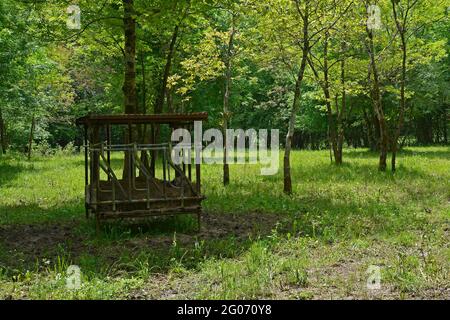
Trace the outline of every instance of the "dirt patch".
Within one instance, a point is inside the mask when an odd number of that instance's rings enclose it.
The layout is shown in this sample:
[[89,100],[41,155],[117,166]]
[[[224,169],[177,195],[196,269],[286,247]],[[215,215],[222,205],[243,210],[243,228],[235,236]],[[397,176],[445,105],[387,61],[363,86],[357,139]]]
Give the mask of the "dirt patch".
[[271,233],[278,223],[282,222],[282,216],[274,215],[253,213],[232,215],[228,214],[215,214],[205,213],[202,218],[202,227],[201,232],[188,231],[190,234],[179,232],[175,229],[170,233],[161,235],[147,234],[131,235],[127,238],[116,241],[105,241],[105,244],[97,245],[92,245],[92,235],[83,236],[77,229],[80,222],[73,222],[49,224],[23,225],[14,225],[0,226],[0,240],[1,256],[0,265],[16,268],[22,266],[33,264],[44,259],[53,258],[59,255],[69,255],[73,260],[84,254],[100,254],[108,251],[108,260],[112,262],[119,257],[124,249],[137,253],[141,250],[155,249],[162,250],[169,248],[173,243],[174,238],[173,233],[177,232],[176,237],[178,244],[184,246],[194,245],[196,241],[202,240],[209,241],[234,237],[238,240],[244,240],[250,237],[254,238],[260,235],[266,235]]
[[245,214],[237,214],[233,215],[221,214],[220,215],[206,214],[204,218],[205,227],[200,235],[208,237],[215,236],[225,236],[234,235],[237,237],[247,237],[253,235],[266,235],[272,232],[279,224],[283,230],[286,226],[288,219],[279,215],[256,213],[247,213]]
[[[289,225],[288,220],[280,215],[255,213],[237,214],[215,214],[205,213],[202,217],[201,228],[200,232],[181,233],[175,230],[177,244],[186,247],[192,246],[199,241],[210,241],[233,238],[238,242],[250,239],[255,239],[259,236],[265,236],[271,234],[275,228],[284,229]],[[138,250],[143,247],[158,249],[166,249],[173,245],[174,237],[173,233],[170,235],[150,235],[142,237],[135,237],[122,241],[122,245]]]
[[75,234],[76,223],[55,223],[57,224],[18,225],[0,226],[0,245],[2,249],[2,259],[1,264],[10,267],[24,267],[35,263],[44,259],[53,258],[59,255],[73,254],[77,255],[82,252],[88,252],[93,251],[83,243],[83,238]]
[[389,284],[383,283],[379,289],[371,290],[367,288],[367,280],[368,276],[362,268],[364,262],[350,258],[340,260],[336,263],[319,268],[311,268],[308,273],[311,282],[308,291],[312,294],[313,298],[318,300],[329,299],[342,299],[346,300],[365,299],[398,299],[399,295]]

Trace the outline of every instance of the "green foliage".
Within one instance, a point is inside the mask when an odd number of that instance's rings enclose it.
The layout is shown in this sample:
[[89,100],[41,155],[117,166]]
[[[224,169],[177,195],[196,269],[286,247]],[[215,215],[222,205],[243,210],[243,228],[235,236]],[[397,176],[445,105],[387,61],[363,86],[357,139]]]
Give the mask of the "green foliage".
[[[195,235],[196,220],[189,217],[147,221],[143,224],[113,223],[105,225],[97,236],[93,222],[83,220],[84,204],[83,157],[77,153],[83,141],[74,119],[90,113],[123,113],[124,49],[123,0],[76,1],[81,10],[81,30],[67,29],[67,0],[34,1],[2,0],[0,5],[0,129],[4,138],[0,146],[9,150],[0,156],[0,297],[54,299],[163,298],[280,298],[391,297],[400,298],[441,296],[449,286],[448,222],[449,218],[449,152],[447,147],[405,148],[399,156],[402,162],[395,176],[375,171],[376,155],[363,149],[345,150],[346,163],[340,167],[330,166],[328,151],[295,151],[291,157],[294,194],[288,197],[281,192],[282,174],[259,178],[259,166],[241,165],[231,166],[231,185],[223,188],[220,166],[207,166],[203,174],[207,232]],[[135,0],[133,17],[136,21],[136,78],[139,112],[151,114],[162,91],[165,69],[169,71],[163,112],[207,111],[211,117],[205,128],[223,125],[223,103],[227,58],[231,58],[230,128],[276,128],[285,136],[300,63],[304,27],[295,0],[241,1]],[[317,67],[318,75],[307,65],[293,146],[304,149],[327,149],[329,130],[326,103],[331,102],[331,117],[336,117],[344,88],[349,112],[344,122],[345,146],[377,148],[369,141],[378,133],[372,105],[364,1],[299,1],[300,9],[310,9],[311,59]],[[408,10],[411,1],[380,0],[382,28],[373,33],[384,110],[390,130],[395,128],[399,113],[402,50],[393,8],[406,19],[401,22],[407,34],[406,96],[407,100],[403,145],[448,143],[448,120],[450,74],[448,1],[419,0]],[[373,294],[365,290],[365,272],[369,265],[382,265],[383,291]],[[65,279],[68,265],[80,265],[83,285],[79,290],[67,290]],[[330,97],[328,102],[323,92],[326,35]],[[29,162],[21,155],[27,149],[34,118],[33,157]],[[233,52],[227,52],[231,26],[236,29]],[[121,168],[123,161],[113,158],[114,167]],[[346,60],[343,82],[340,62]],[[112,139],[122,140],[120,131]]]

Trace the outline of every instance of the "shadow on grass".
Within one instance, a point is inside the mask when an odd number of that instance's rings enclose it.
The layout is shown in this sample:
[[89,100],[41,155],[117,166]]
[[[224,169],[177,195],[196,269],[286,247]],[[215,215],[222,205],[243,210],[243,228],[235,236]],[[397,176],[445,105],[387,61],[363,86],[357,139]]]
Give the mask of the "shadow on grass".
[[14,180],[22,173],[28,171],[32,171],[36,172],[39,170],[35,168],[34,167],[32,163],[20,162],[15,162],[11,163],[11,161],[5,162],[7,161],[2,161],[1,157],[0,160],[0,187],[5,184]]
[[[377,167],[377,163],[375,160],[373,164],[368,163],[345,162],[340,166],[328,163],[318,163],[295,167],[291,169],[292,175],[292,179],[296,182],[294,187],[306,188],[309,184],[320,183],[329,183],[331,188],[334,183],[341,183],[350,184],[354,182],[358,182],[366,184],[379,184],[389,182],[394,182],[398,180],[414,180],[418,179],[432,181],[436,181],[439,177],[434,176],[416,168],[412,168],[405,166],[401,163],[398,164],[396,173],[394,175],[389,169],[385,172],[380,172]],[[282,189],[282,177],[280,174],[276,176],[262,176],[258,178],[262,181],[279,185]],[[242,190],[253,190],[254,181],[242,181],[235,184]],[[274,190],[266,190],[271,193]],[[231,186],[235,183],[232,180]]]
[[58,206],[49,207],[49,208],[42,207],[38,204],[21,204],[19,200],[18,204],[0,206],[0,228],[2,225],[25,224],[53,223],[58,223],[63,221],[74,220],[84,216],[84,206],[81,200],[74,200],[64,203]]
[[[313,183],[308,186],[308,182],[317,181],[324,183],[321,187],[337,182],[350,184],[356,181],[383,185],[386,180],[399,178],[407,180],[423,179],[431,181],[432,177],[420,171],[401,167],[395,177],[389,173],[379,173],[376,168],[376,154],[364,153],[358,158],[374,158],[374,165],[350,162],[339,168],[327,163],[315,163],[293,168],[293,179],[299,184],[306,184],[306,194],[298,194],[293,197],[282,196],[279,192],[283,182],[281,176],[262,178],[256,184],[254,178],[233,183],[226,189],[208,187],[206,210],[202,223],[202,232],[196,233],[196,219],[188,216],[131,221],[118,221],[104,224],[99,234],[95,233],[95,222],[84,220],[84,208],[81,198],[54,208],[42,208],[37,205],[20,205],[0,207],[0,268],[6,269],[8,274],[21,273],[34,268],[40,271],[57,266],[61,259],[80,266],[82,271],[93,276],[111,276],[123,273],[131,274],[165,273],[174,268],[194,269],[207,259],[236,258],[248,250],[255,241],[266,241],[277,229],[276,236],[302,236],[330,242],[379,234],[385,232],[392,234],[401,230],[419,228],[426,222],[423,218],[410,215],[408,211],[401,208],[402,203],[386,203],[381,195],[347,196],[352,191],[346,189],[337,196],[326,189],[321,190]],[[353,155],[352,151],[345,156]]]
[[[403,214],[399,214],[399,208],[394,205],[386,205],[373,200],[369,201],[363,211],[360,203],[349,201],[339,202],[327,195],[311,195],[304,198],[298,209],[294,213],[276,214],[249,212],[234,214],[204,213],[201,232],[196,232],[196,218],[187,216],[117,221],[103,224],[99,233],[95,232],[95,221],[85,220],[83,211],[75,204],[48,211],[41,209],[35,213],[54,217],[42,223],[4,225],[0,227],[0,268],[6,269],[6,274],[12,275],[30,270],[41,271],[57,267],[61,260],[80,266],[83,272],[94,277],[112,276],[125,273],[131,275],[147,273],[165,273],[174,268],[197,269],[202,262],[211,259],[236,258],[243,254],[257,241],[268,241],[273,236],[284,237],[288,234],[292,236],[311,237],[323,241],[332,242],[348,238],[361,237],[382,232],[394,232],[407,226],[411,228],[424,222]],[[69,212],[64,216],[71,219],[55,219],[55,210]],[[33,210],[32,207],[20,210]],[[270,201],[276,201],[274,196]]]
[[280,215],[268,215],[261,217],[254,214],[240,215],[216,215],[205,213],[202,220],[202,231],[197,233],[197,217],[183,216],[117,221],[102,224],[100,232],[96,232],[95,221],[86,219],[78,201],[64,206],[47,210],[34,206],[1,207],[0,212],[9,212],[15,215],[22,215],[22,220],[10,219],[8,224],[0,223],[0,268],[10,275],[33,270],[37,272],[56,269],[61,261],[78,265],[86,273],[96,277],[111,275],[122,272],[133,274],[147,267],[154,272],[165,272],[174,267],[195,268],[205,259],[214,258],[236,257],[244,252],[253,242],[270,234],[281,219]]
[[[400,157],[413,157],[418,156],[431,159],[435,159],[450,160],[450,146],[439,146],[437,150],[430,149],[422,150],[418,147],[419,148],[405,148],[400,151],[398,155]],[[344,162],[346,157],[353,159],[371,159],[378,160],[379,156],[379,152],[375,152],[370,150],[363,150],[359,149],[357,150],[345,150],[344,155]]]
[[450,158],[450,147],[442,147],[442,150],[428,150],[426,151],[418,149],[405,149],[401,151],[400,155],[405,156],[409,156],[411,157],[418,156],[426,158],[435,159],[449,160]]

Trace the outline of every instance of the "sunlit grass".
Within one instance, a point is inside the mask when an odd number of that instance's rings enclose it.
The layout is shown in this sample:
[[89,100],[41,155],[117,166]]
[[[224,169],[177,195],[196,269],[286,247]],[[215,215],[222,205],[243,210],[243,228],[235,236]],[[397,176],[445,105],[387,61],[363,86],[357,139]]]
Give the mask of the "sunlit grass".
[[[128,296],[134,290],[144,290],[149,297],[158,298],[184,297],[215,298],[299,298],[326,297],[331,292],[337,297],[355,294],[361,297],[370,297],[370,293],[363,290],[366,269],[370,264],[383,265],[383,279],[390,291],[386,297],[402,298],[431,292],[448,292],[450,251],[448,247],[450,219],[450,148],[446,147],[407,148],[399,156],[397,174],[377,172],[377,155],[363,150],[345,150],[345,163],[341,168],[331,165],[327,151],[295,151],[292,158],[293,196],[284,195],[282,191],[282,170],[276,176],[261,176],[259,165],[231,165],[231,185],[222,187],[222,169],[220,165],[202,166],[203,191],[207,197],[203,207],[208,214],[250,217],[269,215],[279,216],[280,225],[271,233],[239,240],[233,237],[195,240],[195,220],[188,217],[147,222],[141,226],[130,226],[120,222],[107,225],[100,234],[96,234],[94,224],[84,219],[84,160],[82,155],[45,157],[34,157],[30,162],[19,156],[0,157],[0,228],[20,225],[71,224],[87,252],[75,255],[68,243],[54,243],[66,249],[32,256],[25,252],[9,252],[0,239],[0,295],[25,296],[33,298],[105,298]],[[84,272],[84,289],[76,293],[66,290],[61,275],[65,271],[47,267],[42,261],[43,255],[51,260],[50,265],[54,266],[61,260],[79,265]],[[139,241],[155,241],[160,238],[166,245],[161,248],[123,245]],[[164,293],[164,288],[176,285],[180,290],[173,297]],[[180,242],[186,233],[196,241],[189,245]],[[114,165],[120,171],[121,161],[115,158]],[[165,279],[152,285],[153,277]],[[333,265],[345,265],[345,271]],[[329,270],[322,275],[321,267]]]

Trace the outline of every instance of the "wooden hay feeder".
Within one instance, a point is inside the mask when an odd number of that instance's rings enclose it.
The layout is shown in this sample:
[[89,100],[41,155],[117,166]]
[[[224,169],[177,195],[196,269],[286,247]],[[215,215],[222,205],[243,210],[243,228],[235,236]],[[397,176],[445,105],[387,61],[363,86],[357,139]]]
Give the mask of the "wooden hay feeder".
[[[182,128],[192,131],[195,121],[206,121],[208,117],[207,113],[189,114],[129,115],[90,115],[77,120],[77,124],[84,127],[85,151],[85,196],[86,216],[95,215],[98,227],[101,220],[184,214],[196,214],[198,218],[199,229],[202,209],[201,204],[205,198],[201,193],[201,164],[195,164],[195,183],[193,179],[192,164],[175,165],[171,159],[172,149],[171,142],[155,144],[155,132],[160,131],[162,125],[167,125],[171,130]],[[121,133],[125,142],[121,144],[112,144],[112,128],[122,129]],[[124,156],[118,160],[116,154]],[[147,136],[142,132],[151,132]],[[142,141],[140,143],[129,141]]]

